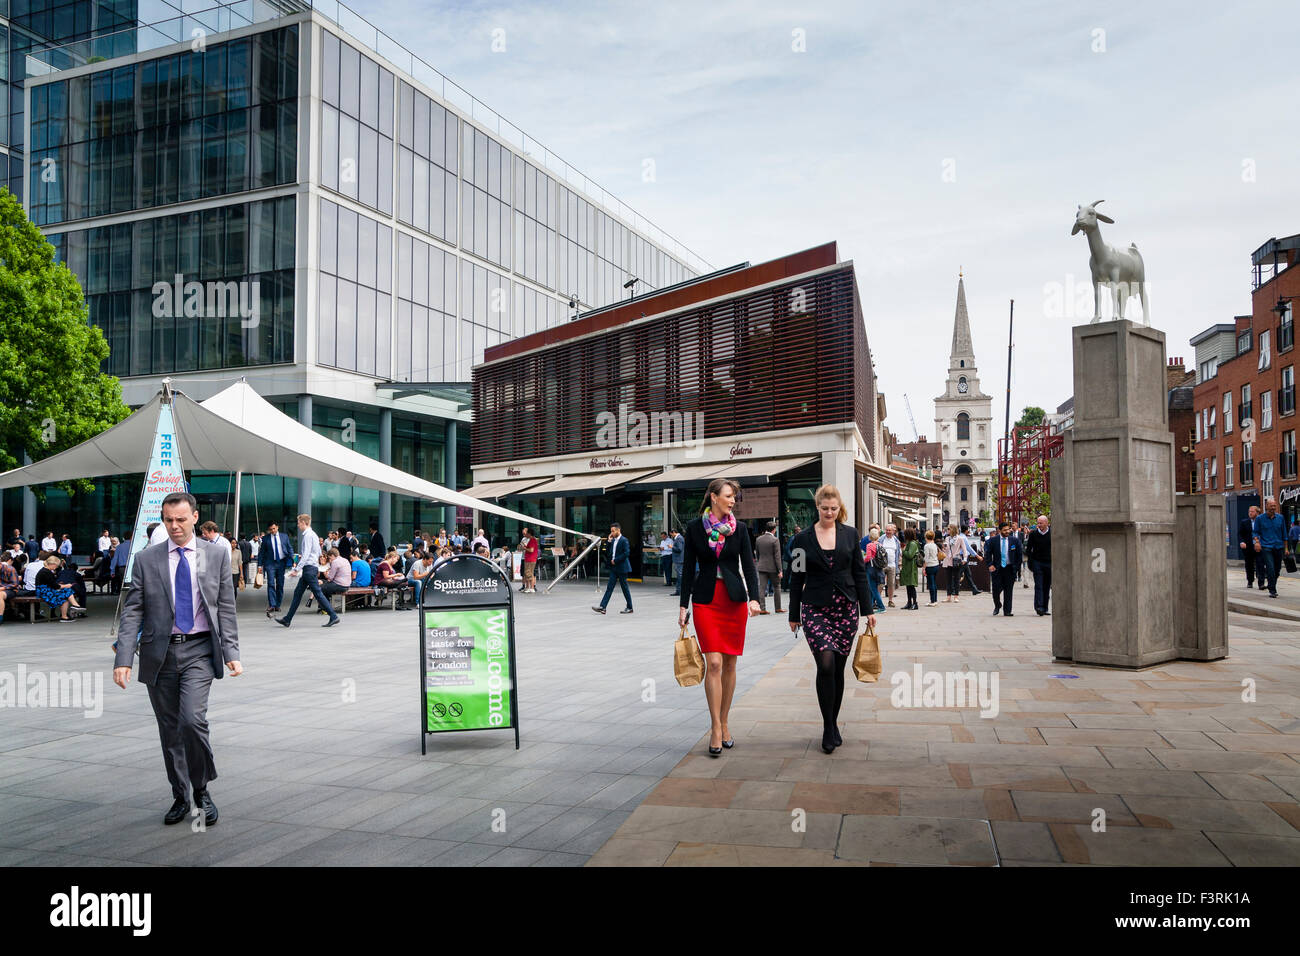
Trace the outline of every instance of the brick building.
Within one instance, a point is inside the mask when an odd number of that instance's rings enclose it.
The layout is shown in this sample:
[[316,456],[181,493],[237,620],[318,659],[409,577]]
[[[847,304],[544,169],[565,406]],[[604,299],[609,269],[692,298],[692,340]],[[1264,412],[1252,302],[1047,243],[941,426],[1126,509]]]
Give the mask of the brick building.
[[1168,358],[1166,379],[1169,425],[1175,439],[1174,452],[1176,476],[1175,492],[1192,493],[1195,462],[1194,440],[1195,436],[1194,388],[1196,372],[1185,368],[1183,357]]
[[1282,239],[1270,239],[1252,254],[1254,273],[1251,314],[1236,316],[1232,323],[1212,326],[1190,340],[1196,350],[1197,372],[1193,394],[1194,482],[1197,493],[1222,494],[1228,500],[1229,554],[1236,552],[1236,525],[1249,506],[1275,495],[1289,523],[1300,510],[1300,483],[1297,476],[1295,394],[1294,303],[1300,299],[1300,234]]

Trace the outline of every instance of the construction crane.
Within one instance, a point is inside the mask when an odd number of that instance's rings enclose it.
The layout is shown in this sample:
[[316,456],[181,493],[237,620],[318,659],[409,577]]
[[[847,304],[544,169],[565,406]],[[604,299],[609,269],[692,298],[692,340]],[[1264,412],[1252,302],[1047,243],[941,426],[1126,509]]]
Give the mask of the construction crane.
[[905,404],[908,414],[910,423],[914,433],[914,442],[919,442],[919,434],[908,398],[906,393],[904,393]]

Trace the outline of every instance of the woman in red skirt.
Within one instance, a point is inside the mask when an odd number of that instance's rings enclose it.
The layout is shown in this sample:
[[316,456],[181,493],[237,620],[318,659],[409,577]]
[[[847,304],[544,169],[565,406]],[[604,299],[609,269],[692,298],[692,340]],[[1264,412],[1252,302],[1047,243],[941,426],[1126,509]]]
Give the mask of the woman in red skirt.
[[684,560],[682,568],[679,626],[686,626],[692,599],[696,606],[696,634],[707,665],[704,685],[712,724],[709,746],[710,755],[716,757],[736,744],[726,724],[736,684],[736,658],[742,654],[748,617],[759,614],[757,574],[747,527],[732,514],[741,487],[729,479],[715,479],[709,486],[702,504],[702,514],[684,528]]

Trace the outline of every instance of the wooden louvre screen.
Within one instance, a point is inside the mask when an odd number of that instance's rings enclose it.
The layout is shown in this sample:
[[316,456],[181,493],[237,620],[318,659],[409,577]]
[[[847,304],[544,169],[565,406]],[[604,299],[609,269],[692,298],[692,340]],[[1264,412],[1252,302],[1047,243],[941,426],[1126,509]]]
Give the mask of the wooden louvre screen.
[[[581,453],[602,454],[633,445],[661,444],[780,429],[857,422],[865,440],[872,445],[875,392],[862,314],[851,263],[828,271],[571,342],[557,344],[473,370],[474,419],[470,438],[473,465]],[[618,426],[638,411],[654,423],[639,437]]]

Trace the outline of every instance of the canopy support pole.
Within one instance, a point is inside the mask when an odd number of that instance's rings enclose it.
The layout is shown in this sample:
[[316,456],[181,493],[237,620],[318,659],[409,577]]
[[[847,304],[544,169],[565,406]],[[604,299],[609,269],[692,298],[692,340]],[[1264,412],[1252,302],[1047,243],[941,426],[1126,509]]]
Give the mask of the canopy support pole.
[[588,546],[574,560],[569,563],[568,567],[551,582],[545,589],[545,593],[549,593],[553,588],[561,580],[577,569],[580,563],[592,549],[600,543],[601,539],[598,537],[592,537]]
[[233,524],[231,530],[237,541],[239,538],[239,525],[241,493],[242,475],[242,471],[235,472],[234,497]]

